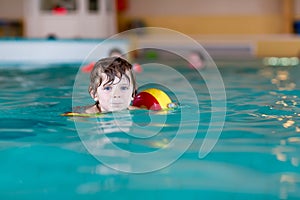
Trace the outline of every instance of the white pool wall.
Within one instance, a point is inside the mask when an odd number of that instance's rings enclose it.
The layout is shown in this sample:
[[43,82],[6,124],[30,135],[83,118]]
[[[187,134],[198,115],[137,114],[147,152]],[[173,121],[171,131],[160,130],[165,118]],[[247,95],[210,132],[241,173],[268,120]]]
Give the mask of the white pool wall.
[[116,48],[120,50],[125,53],[129,51],[129,41],[121,39],[113,40],[114,39],[106,40],[58,40],[36,39],[10,39],[6,40],[2,39],[4,40],[0,40],[0,65],[11,65],[34,64],[52,64],[75,63],[85,63],[99,60],[100,58],[109,56],[109,52],[113,49]]

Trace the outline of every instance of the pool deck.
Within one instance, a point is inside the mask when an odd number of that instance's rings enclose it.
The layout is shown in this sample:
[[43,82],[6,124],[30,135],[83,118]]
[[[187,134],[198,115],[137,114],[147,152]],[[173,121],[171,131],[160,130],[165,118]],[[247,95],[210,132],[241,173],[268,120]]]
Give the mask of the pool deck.
[[70,39],[66,40],[26,39],[0,39],[0,65],[18,65],[35,63],[38,64],[73,63],[78,63],[95,61],[102,57],[109,56],[109,51],[114,48],[118,48],[123,52],[129,52],[136,49],[155,48],[163,50],[175,49],[182,52],[187,53],[203,47],[208,52],[212,58],[226,58],[231,60],[249,58],[260,58],[273,56],[282,57],[300,57],[300,35],[221,35],[191,35],[189,36],[177,33],[171,36],[167,34],[164,35],[150,34],[137,35],[136,37],[131,37],[114,40],[113,39],[107,40],[102,39],[94,40],[85,39],[81,40]]
[[196,40],[201,42],[211,44],[216,43],[220,45],[224,44],[224,46],[233,44],[240,45],[246,45],[250,46],[253,51],[253,55],[257,57],[275,56],[282,57],[286,56],[287,57],[300,56],[300,35],[290,34],[278,34],[276,35],[231,35],[219,37],[215,35],[213,36],[195,36]]
[[[232,57],[230,58],[238,57],[240,58],[259,57],[259,58],[271,56],[286,57],[292,57],[300,55],[300,35],[279,34],[277,35],[211,35],[188,35],[193,39],[203,46],[212,57]],[[155,44],[160,47],[171,45],[175,45],[180,48],[187,48],[185,42],[186,41],[180,41],[177,37],[173,38],[168,36],[163,36],[158,39],[158,38],[150,34],[150,35],[140,37],[137,40],[137,46],[141,47],[146,46],[150,43]]]
[[117,48],[122,52],[127,52],[129,47],[129,41],[124,39],[113,39],[107,40],[101,39],[97,40],[93,39],[61,39],[57,40],[37,39],[0,39],[0,65],[3,66],[15,65],[32,64],[51,64],[88,63],[92,61],[96,61],[102,57],[107,57],[112,49]]

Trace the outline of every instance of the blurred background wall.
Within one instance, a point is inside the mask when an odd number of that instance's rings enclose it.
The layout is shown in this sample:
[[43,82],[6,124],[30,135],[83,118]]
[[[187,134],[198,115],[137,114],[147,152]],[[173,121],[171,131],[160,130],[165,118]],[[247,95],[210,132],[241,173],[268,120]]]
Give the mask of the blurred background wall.
[[[300,0],[210,0],[150,0],[124,0],[118,1],[125,4],[125,8],[118,12],[118,22],[117,24],[119,32],[125,30],[134,22],[138,20],[149,26],[160,26],[177,30],[189,34],[268,34],[293,33],[292,24],[294,20],[300,19]],[[0,19],[10,19],[24,21],[24,4],[26,4],[26,0],[0,0]],[[290,31],[285,27],[290,26]]]
[[128,28],[128,24],[135,20],[140,20],[149,26],[160,26],[177,30],[189,34],[268,34],[293,33],[293,21],[299,17],[300,13],[300,0],[212,0],[154,0],[150,1],[144,0],[126,0],[128,6],[123,12],[119,12],[119,30],[124,30]]
[[[117,6],[116,15],[117,17],[116,24],[111,23],[111,26],[116,26],[116,31],[123,31],[132,28],[143,26],[155,26],[173,29],[192,36],[205,36],[209,35],[216,39],[229,37],[233,40],[243,37],[254,41],[257,51],[257,55],[290,55],[294,56],[299,54],[300,40],[298,35],[300,32],[300,23],[298,23],[298,31],[294,26],[300,19],[300,0],[201,0],[110,0],[102,0],[105,1],[116,1]],[[25,30],[26,26],[25,16],[27,11],[24,8],[28,0],[0,0],[0,37],[4,35],[27,37]],[[8,19],[14,27],[10,33],[4,33],[1,27]],[[83,2],[88,0],[79,0]]]
[[189,34],[269,34],[282,33],[283,31],[282,0],[213,0],[162,0],[153,0],[149,1],[145,0],[128,0],[128,9],[123,12],[119,15],[119,29],[124,30],[131,21],[138,19],[143,20],[147,26],[160,26],[177,30]]
[[23,8],[23,4],[26,2],[23,0],[0,0],[0,18],[11,19],[17,19],[22,20],[22,19],[24,15]]

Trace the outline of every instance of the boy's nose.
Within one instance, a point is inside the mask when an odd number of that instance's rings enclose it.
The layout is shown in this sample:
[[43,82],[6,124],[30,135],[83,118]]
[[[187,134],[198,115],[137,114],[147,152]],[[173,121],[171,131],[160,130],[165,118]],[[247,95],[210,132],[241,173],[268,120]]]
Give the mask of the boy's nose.
[[120,98],[120,95],[114,95],[114,98]]

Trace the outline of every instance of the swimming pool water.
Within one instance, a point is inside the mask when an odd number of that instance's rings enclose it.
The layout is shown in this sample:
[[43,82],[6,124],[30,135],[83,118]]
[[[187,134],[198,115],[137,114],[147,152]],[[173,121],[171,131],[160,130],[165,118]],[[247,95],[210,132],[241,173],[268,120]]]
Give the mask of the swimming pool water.
[[[212,151],[203,159],[198,158],[199,149],[203,141],[211,116],[210,97],[204,82],[193,70],[180,66],[176,69],[184,75],[196,91],[200,111],[196,113],[200,120],[197,133],[190,147],[172,164],[154,172],[136,174],[121,172],[110,168],[90,154],[85,145],[89,142],[102,141],[105,135],[119,147],[128,151],[140,153],[158,150],[171,141],[181,125],[187,135],[191,134],[191,129],[197,122],[192,119],[181,119],[182,112],[178,109],[167,113],[159,113],[144,111],[133,111],[121,113],[117,116],[122,127],[129,130],[132,125],[131,121],[141,126],[138,134],[146,136],[156,131],[160,133],[150,138],[138,138],[115,129],[115,115],[109,114],[98,118],[70,118],[59,115],[72,109],[73,84],[79,67],[69,66],[55,66],[43,68],[22,68],[0,69],[0,160],[0,199],[150,199],[300,199],[300,113],[299,100],[300,96],[298,75],[300,71],[300,67],[263,67],[260,62],[252,63],[232,62],[219,68],[225,85],[227,100],[227,116],[221,136]],[[117,166],[130,169],[131,161],[111,149],[104,152],[96,152],[104,156]],[[170,77],[150,67],[136,77],[151,78],[153,82],[166,78],[175,83],[176,77]],[[186,102],[179,107],[192,113],[198,107],[187,95]],[[158,157],[154,160],[141,159],[138,166],[159,164],[164,162],[165,157]],[[181,84],[177,83],[178,93],[189,94]],[[176,139],[183,143],[187,139],[183,136]],[[83,99],[82,104],[91,103],[90,99]],[[82,85],[82,93],[88,92],[86,86]],[[174,151],[182,151],[180,144]],[[78,129],[89,131],[79,134]],[[101,127],[101,134],[94,134]],[[167,120],[163,125],[160,120]],[[148,125],[147,129],[141,128]]]

